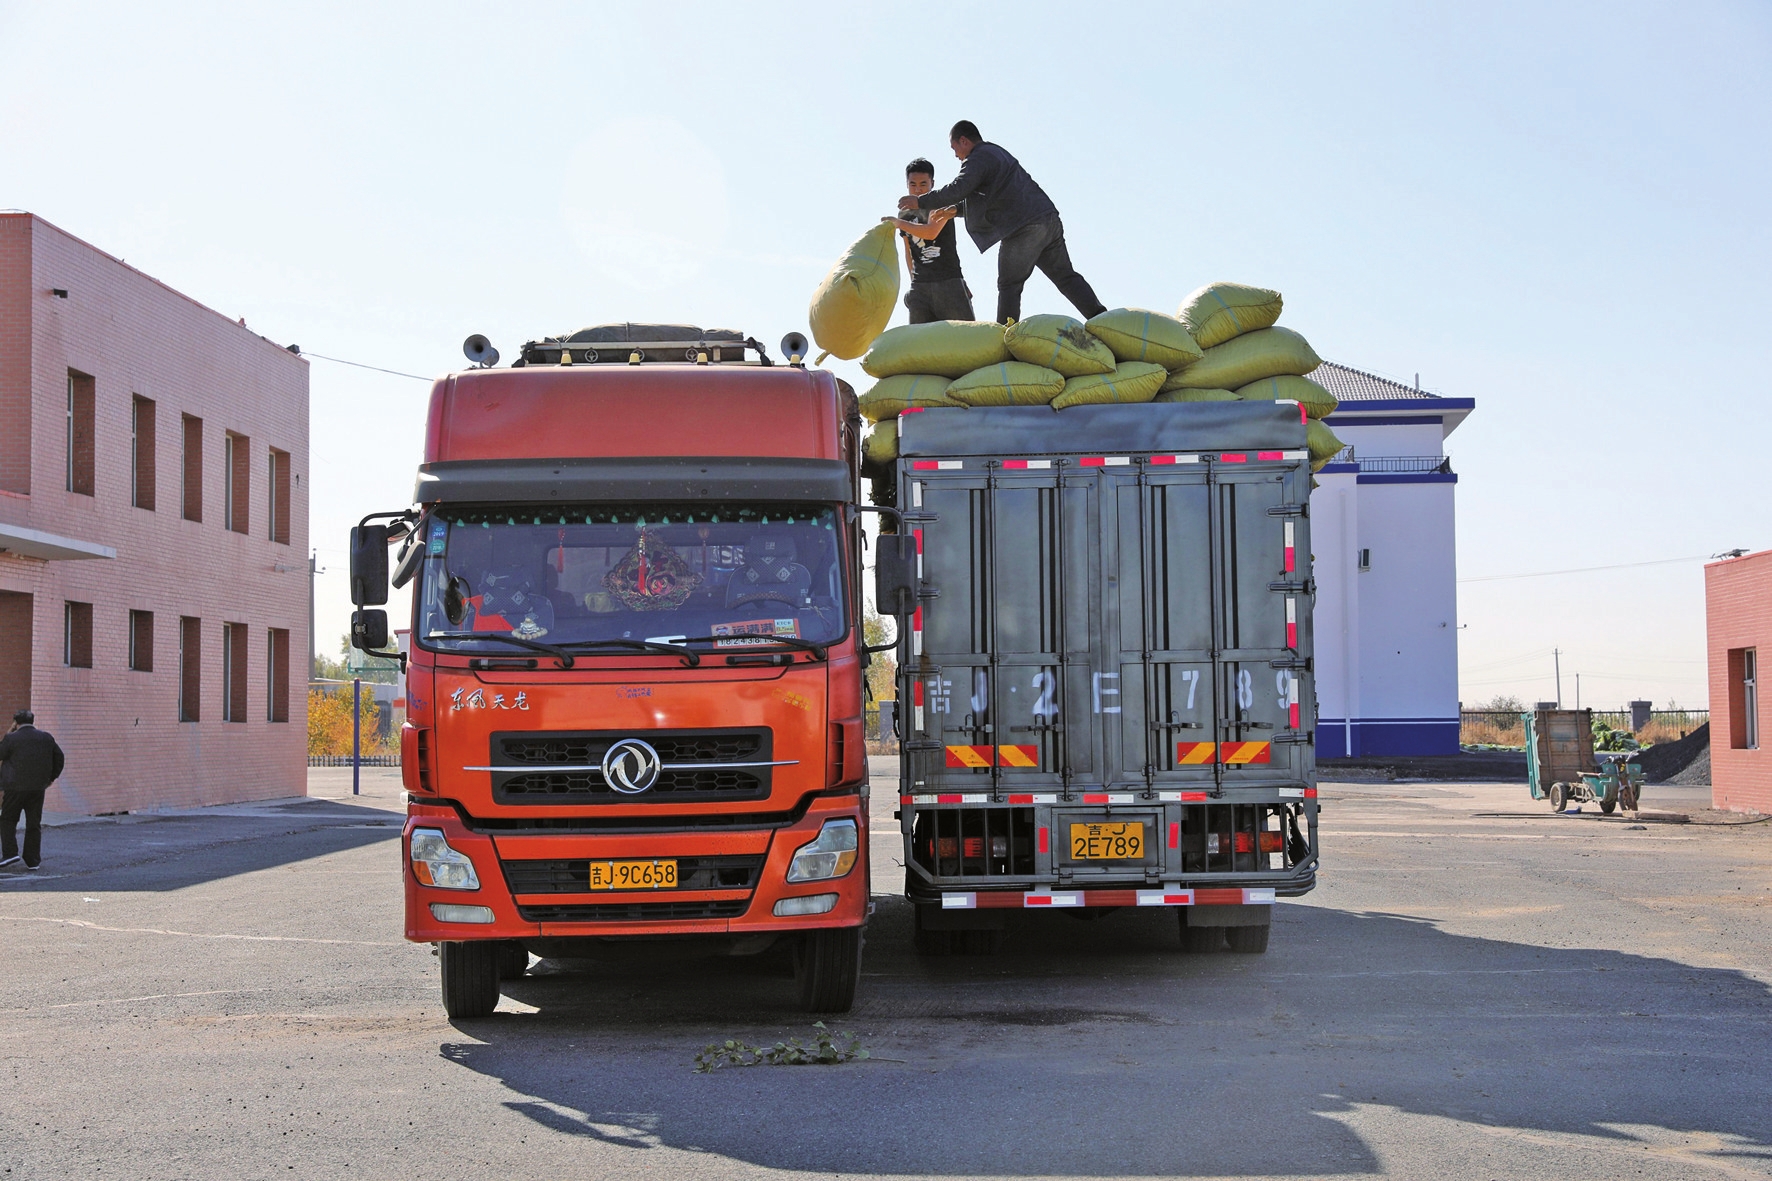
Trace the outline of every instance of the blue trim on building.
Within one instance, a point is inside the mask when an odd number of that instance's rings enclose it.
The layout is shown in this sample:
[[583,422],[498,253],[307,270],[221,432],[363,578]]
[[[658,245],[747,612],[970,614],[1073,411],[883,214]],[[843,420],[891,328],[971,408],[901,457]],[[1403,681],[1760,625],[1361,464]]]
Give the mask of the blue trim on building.
[[1343,474],[1356,473],[1360,470],[1358,463],[1331,463],[1318,470],[1317,475],[1330,474]]
[[[1444,425],[1444,417],[1436,414],[1421,414],[1419,415],[1389,415],[1359,416],[1349,415],[1343,416],[1346,424],[1356,426],[1389,425]],[[1326,424],[1333,424],[1342,412],[1337,411],[1323,420]]]
[[1392,718],[1354,719],[1350,727],[1346,719],[1319,718],[1316,727],[1316,755],[1321,758],[1341,758],[1392,755],[1397,756],[1422,756],[1459,754],[1460,723],[1458,719],[1414,719]]
[[1377,399],[1351,399],[1339,403],[1338,412],[1363,412],[1369,409],[1385,411],[1398,410],[1474,410],[1474,399],[1430,396],[1411,398]]
[[[1378,484],[1441,483],[1456,484],[1459,476],[1455,473],[1430,472],[1406,473],[1375,473],[1360,472],[1356,478],[1358,484]],[[1355,465],[1346,465],[1353,469]]]

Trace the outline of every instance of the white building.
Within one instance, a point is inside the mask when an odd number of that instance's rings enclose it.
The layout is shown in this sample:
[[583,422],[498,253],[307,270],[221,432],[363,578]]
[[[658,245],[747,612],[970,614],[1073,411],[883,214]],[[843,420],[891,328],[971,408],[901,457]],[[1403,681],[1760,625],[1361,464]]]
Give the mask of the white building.
[[1311,500],[1313,561],[1317,587],[1314,620],[1318,705],[1317,752],[1320,757],[1455,754],[1459,749],[1459,724],[1454,491],[1458,479],[1444,453],[1444,440],[1475,407],[1472,399],[1443,397],[1327,361],[1309,376],[1334,394],[1341,404],[1326,422],[1347,446],[1317,477],[1320,483]]

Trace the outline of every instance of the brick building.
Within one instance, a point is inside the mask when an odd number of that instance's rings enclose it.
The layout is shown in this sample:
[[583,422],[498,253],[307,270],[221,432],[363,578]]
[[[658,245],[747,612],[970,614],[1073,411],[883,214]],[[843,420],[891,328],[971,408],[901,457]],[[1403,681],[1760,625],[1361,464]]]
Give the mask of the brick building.
[[27,705],[67,751],[67,771],[46,800],[50,810],[97,813],[300,795],[305,791],[309,396],[307,364],[300,357],[29,213],[0,212],[0,598],[0,719]]
[[1772,746],[1766,743],[1767,712],[1761,691],[1763,657],[1772,656],[1772,549],[1705,565],[1705,575],[1711,740],[1710,752],[1714,807],[1772,813]]

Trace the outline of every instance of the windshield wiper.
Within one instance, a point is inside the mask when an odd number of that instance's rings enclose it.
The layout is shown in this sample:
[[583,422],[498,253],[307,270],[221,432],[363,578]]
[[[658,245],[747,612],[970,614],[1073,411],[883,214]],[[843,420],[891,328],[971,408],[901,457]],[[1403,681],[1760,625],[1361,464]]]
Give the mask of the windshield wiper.
[[565,642],[561,647],[576,650],[586,650],[600,648],[622,648],[630,650],[676,655],[684,658],[687,665],[691,667],[698,666],[701,660],[698,654],[675,643],[661,641],[626,638],[607,639]]
[[572,655],[562,647],[543,643],[504,633],[492,632],[431,632],[425,639],[467,639],[500,641],[524,648],[545,653],[559,660],[563,668],[570,669],[575,664]]
[[765,644],[780,644],[810,652],[816,659],[825,660],[828,645],[790,636],[753,633],[721,636],[686,637],[675,642],[680,643],[717,643],[741,640],[746,642],[738,644],[729,644],[730,647],[739,648],[759,647]]

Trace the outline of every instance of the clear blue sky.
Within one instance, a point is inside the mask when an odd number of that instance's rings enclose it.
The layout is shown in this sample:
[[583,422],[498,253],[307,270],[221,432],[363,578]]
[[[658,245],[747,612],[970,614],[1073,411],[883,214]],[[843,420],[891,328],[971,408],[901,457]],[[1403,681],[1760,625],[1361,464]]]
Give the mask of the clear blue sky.
[[[1286,319],[1326,357],[1477,401],[1478,410],[1449,442],[1459,483],[1460,577],[1485,578],[1772,546],[1764,451],[1768,430],[1772,8],[1762,4],[1167,4],[870,6],[864,17],[831,5],[450,5],[155,6],[0,2],[0,204],[36,212],[283,343],[416,374],[460,366],[460,341],[479,330],[511,356],[524,339],[601,321],[658,318],[737,327],[768,341],[804,326],[807,297],[838,252],[891,206],[907,159],[926,153],[951,176],[945,129],[964,116],[1016,153],[1061,206],[1074,259],[1109,304],[1169,309],[1200,282],[1229,278],[1282,289]],[[1552,648],[1589,703],[1704,701],[1701,563],[1461,584],[1463,698],[1549,696]],[[407,504],[420,446],[425,383],[313,361],[314,540],[323,564],[320,635],[346,628],[343,536],[357,515]],[[1069,310],[1042,278],[1034,280],[1027,310]],[[975,290],[988,294],[995,266],[962,247]]]

